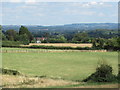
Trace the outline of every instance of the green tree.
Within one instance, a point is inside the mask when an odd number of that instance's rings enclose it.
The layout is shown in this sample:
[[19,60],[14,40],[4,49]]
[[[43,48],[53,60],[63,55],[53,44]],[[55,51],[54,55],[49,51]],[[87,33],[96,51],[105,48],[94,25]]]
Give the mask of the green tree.
[[29,41],[31,42],[33,38],[32,34],[31,33],[26,27],[22,26],[21,26],[19,30],[19,35],[23,35],[26,34],[28,38]]
[[76,33],[73,38],[72,41],[78,41],[83,42],[81,41],[86,42],[88,41],[88,34],[86,33]]
[[68,40],[62,35],[58,35],[58,40],[63,43],[64,43]]
[[55,35],[54,37],[50,38],[49,37],[49,42],[52,43],[63,43],[67,42],[67,39],[62,35]]
[[29,44],[29,40],[27,34],[23,34],[19,36],[20,41],[25,45],[28,45]]
[[17,32],[15,30],[11,29],[6,31],[6,36],[8,40],[12,41],[16,40]]
[[104,47],[105,43],[105,39],[101,38],[97,38],[92,40],[93,47],[105,48]]

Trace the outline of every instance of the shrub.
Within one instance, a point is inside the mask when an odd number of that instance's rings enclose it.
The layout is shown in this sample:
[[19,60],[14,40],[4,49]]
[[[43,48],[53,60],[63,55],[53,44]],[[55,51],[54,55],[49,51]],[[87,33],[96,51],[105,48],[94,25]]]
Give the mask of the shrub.
[[30,48],[35,48],[48,49],[63,49],[61,50],[68,49],[75,49],[71,47],[63,47],[51,46],[46,46],[42,45],[40,46],[34,45],[29,47]]
[[17,70],[12,70],[8,69],[0,68],[0,70],[2,74],[15,75],[21,75],[20,72],[16,71]]
[[99,82],[109,82],[116,81],[117,80],[115,75],[112,74],[112,70],[113,70],[111,66],[107,64],[103,64],[105,63],[101,64],[99,64],[101,65],[96,68],[96,72],[92,74],[87,78],[84,80],[82,81],[86,82],[88,81]]
[[120,64],[118,64],[118,73],[117,77],[119,84],[120,82]]
[[63,47],[57,46],[48,46],[42,45],[40,46],[34,45],[27,47],[30,48],[34,48],[47,49],[55,49],[68,50],[94,50],[94,48],[84,47],[79,47],[73,48],[75,47],[68,47],[70,46],[67,47],[63,46],[65,47],[61,46]]
[[5,47],[14,46],[18,46],[22,43],[21,42],[17,41],[2,41],[2,46]]

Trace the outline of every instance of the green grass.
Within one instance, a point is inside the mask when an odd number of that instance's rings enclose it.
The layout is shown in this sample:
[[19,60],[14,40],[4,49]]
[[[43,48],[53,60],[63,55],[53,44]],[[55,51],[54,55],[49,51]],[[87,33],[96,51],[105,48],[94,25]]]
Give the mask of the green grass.
[[[64,85],[64,86],[49,86],[49,87],[45,87],[45,88],[74,88],[74,87],[81,87],[81,86],[87,87],[87,86],[97,86],[97,87],[94,88],[99,88],[99,85],[109,85],[110,87],[111,85],[116,85],[117,87],[118,83],[117,82],[110,82],[109,84],[108,82],[100,82],[98,83],[96,82],[95,84],[94,82],[88,82],[88,83],[85,83],[84,82],[79,84],[73,84],[73,85]],[[109,87],[106,87],[106,88],[109,88]],[[115,88],[117,88],[116,86]],[[98,85],[98,86],[97,85]]]
[[3,67],[6,68],[15,69],[23,73],[23,74],[35,76],[44,76],[42,75],[52,78],[61,78],[69,80],[82,80],[94,72],[99,60],[101,59],[105,59],[113,68],[114,71],[112,72],[115,74],[117,74],[118,68],[117,66],[118,62],[118,53],[116,52],[43,52],[39,53],[4,53],[2,54],[3,62]]
[[3,47],[2,50],[48,50],[46,49],[37,49],[25,48],[7,48]]

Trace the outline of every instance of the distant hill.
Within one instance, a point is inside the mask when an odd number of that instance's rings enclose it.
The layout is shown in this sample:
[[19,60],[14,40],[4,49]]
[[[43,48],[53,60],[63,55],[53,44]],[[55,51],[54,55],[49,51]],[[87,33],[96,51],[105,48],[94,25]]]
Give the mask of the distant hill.
[[[33,32],[42,31],[58,31],[56,32],[63,31],[61,32],[67,31],[71,31],[76,30],[74,31],[78,30],[77,31],[89,30],[104,29],[113,29],[113,30],[118,28],[118,24],[116,23],[78,23],[74,24],[67,24],[63,25],[49,26],[34,25],[22,25],[25,26],[29,29],[29,31]],[[5,31],[11,29],[15,29],[13,30],[19,31],[20,25],[2,25],[2,30]]]

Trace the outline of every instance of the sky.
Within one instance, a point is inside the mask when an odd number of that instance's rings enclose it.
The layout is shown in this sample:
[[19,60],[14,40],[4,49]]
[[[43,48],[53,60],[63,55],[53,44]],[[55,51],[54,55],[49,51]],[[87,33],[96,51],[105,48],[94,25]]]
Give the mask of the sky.
[[79,2],[76,0],[73,1],[75,2],[69,1],[63,2],[66,0],[59,2],[46,2],[48,1],[44,2],[42,0],[38,2],[37,0],[29,0],[25,1],[21,0],[16,0],[16,3],[15,0],[5,0],[0,2],[1,7],[0,10],[0,24],[5,25],[43,25],[59,25],[77,23],[117,23],[118,21],[118,4],[117,0],[114,0],[114,2],[111,0],[100,0],[102,1],[97,0],[85,2]]

